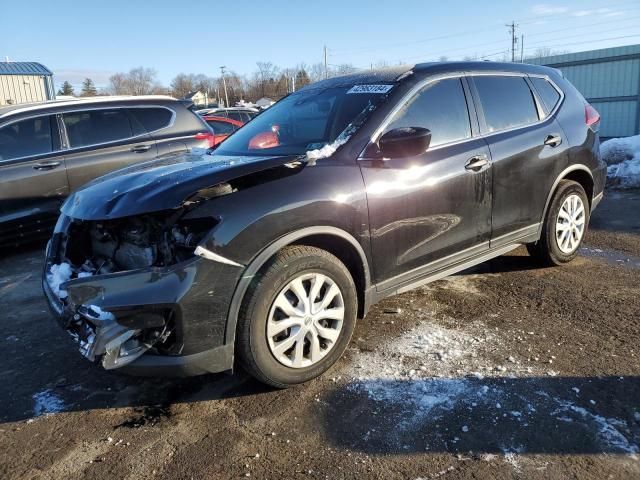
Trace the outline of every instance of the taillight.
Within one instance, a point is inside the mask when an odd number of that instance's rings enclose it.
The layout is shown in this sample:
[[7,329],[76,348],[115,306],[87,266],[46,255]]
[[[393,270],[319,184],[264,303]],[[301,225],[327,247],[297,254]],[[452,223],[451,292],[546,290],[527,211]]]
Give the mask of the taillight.
[[598,125],[600,121],[600,115],[598,111],[591,105],[587,103],[585,106],[585,121],[587,126],[597,129]]
[[197,140],[205,140],[208,142],[208,146],[211,148],[215,146],[215,135],[211,132],[203,132],[196,134],[194,138]]

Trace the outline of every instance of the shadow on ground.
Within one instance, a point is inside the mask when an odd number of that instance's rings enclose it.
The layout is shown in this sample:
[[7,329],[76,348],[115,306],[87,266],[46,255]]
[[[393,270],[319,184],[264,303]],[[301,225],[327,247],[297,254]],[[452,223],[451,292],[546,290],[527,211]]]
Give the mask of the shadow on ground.
[[410,380],[361,380],[335,391],[326,400],[328,406],[324,423],[332,443],[338,447],[358,450],[371,454],[396,454],[417,452],[494,453],[594,454],[599,453],[634,454],[639,451],[640,439],[640,377],[592,377],[584,378],[556,377],[502,378],[430,378]]

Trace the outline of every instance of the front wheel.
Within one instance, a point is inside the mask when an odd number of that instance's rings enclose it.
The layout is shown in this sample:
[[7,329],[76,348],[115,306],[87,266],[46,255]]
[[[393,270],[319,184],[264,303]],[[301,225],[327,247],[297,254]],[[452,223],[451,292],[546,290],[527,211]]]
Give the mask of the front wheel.
[[357,295],[352,277],[342,262],[330,253],[314,247],[300,246],[290,246],[280,251],[254,280],[245,297],[239,316],[237,349],[240,361],[247,371],[260,381],[279,388],[283,388],[310,380],[322,374],[338,360],[348,345],[355,325],[357,310]]
[[562,180],[558,186],[548,210],[543,226],[540,240],[536,243],[527,245],[528,252],[538,260],[547,265],[559,265],[569,262],[575,258],[586,233],[589,220],[589,205],[586,193],[579,183],[569,180]]

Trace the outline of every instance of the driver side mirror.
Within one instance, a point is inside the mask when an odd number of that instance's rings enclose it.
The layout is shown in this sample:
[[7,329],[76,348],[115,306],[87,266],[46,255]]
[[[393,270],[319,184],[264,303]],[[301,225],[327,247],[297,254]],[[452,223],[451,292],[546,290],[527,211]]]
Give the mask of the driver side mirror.
[[431,133],[429,129],[418,127],[404,127],[390,130],[379,139],[379,148],[384,158],[398,158],[415,156],[423,153],[428,149],[431,139]]

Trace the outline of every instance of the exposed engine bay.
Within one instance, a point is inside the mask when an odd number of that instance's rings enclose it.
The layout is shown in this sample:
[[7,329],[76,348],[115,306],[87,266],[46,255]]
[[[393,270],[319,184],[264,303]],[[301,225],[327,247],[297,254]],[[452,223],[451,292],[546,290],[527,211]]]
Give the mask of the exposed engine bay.
[[[100,306],[91,304],[74,304],[66,289],[66,282],[114,273],[168,267],[193,257],[195,249],[204,236],[216,223],[216,219],[208,218],[180,221],[183,211],[170,211],[105,221],[88,221],[70,220],[65,232],[61,232],[52,248],[57,250],[49,254],[59,262],[47,266],[46,281],[51,292],[67,315],[65,328],[79,344],[80,352],[91,361],[102,358],[102,364],[105,369],[117,368],[130,363],[148,350],[153,349],[159,353],[174,354],[175,332],[173,320],[174,313],[168,308],[147,309],[123,312],[103,310]],[[119,282],[128,282],[124,278]]]
[[75,222],[71,225],[64,250],[64,257],[75,269],[78,276],[102,274],[138,269],[155,266],[160,267],[171,265],[189,258],[199,242],[209,229],[215,225],[215,219],[200,219],[176,224],[172,215],[165,216],[157,215],[145,215],[102,222]]

